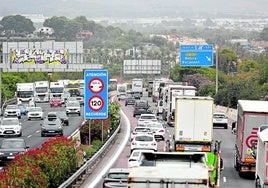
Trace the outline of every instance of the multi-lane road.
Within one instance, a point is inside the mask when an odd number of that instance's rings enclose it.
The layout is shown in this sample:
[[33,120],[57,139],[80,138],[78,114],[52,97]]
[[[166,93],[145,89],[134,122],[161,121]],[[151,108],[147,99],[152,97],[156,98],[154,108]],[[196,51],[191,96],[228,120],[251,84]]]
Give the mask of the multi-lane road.
[[[102,177],[109,168],[127,168],[128,165],[127,162],[130,152],[129,131],[128,126],[129,126],[131,131],[136,125],[138,119],[133,117],[133,106],[124,106],[124,101],[120,101],[122,111],[125,115],[126,119],[123,119],[122,124],[121,132],[119,136],[117,141],[111,149],[109,153],[104,157],[102,161],[91,173],[90,177],[81,185],[78,187],[85,188],[102,188]],[[224,168],[221,174],[220,185],[221,188],[234,188],[238,186],[245,188],[250,188],[254,187],[254,175],[250,174],[244,177],[240,177],[233,167],[234,161],[234,156],[235,136],[231,132],[230,126],[228,129],[218,128],[214,128],[214,140],[221,140],[221,155],[224,161]],[[174,129],[173,127],[166,126],[166,139],[172,140]],[[164,141],[160,141],[158,144],[158,150],[163,152],[164,145]],[[145,95],[145,99],[149,100],[152,108],[155,112],[155,105],[151,102],[152,100]],[[127,137],[127,143],[125,141]],[[119,150],[119,153],[116,152]]]
[[[117,140],[107,154],[97,166],[91,171],[91,175],[80,185],[77,187],[86,188],[90,187],[95,188],[102,188],[102,177],[109,168],[127,168],[127,160],[130,153],[130,147],[129,136],[131,130],[136,126],[137,122],[137,118],[133,118],[133,106],[124,106],[124,101],[120,101],[121,109],[123,113],[122,128]],[[224,161],[224,169],[221,176],[220,188],[233,188],[237,186],[245,188],[250,188],[254,187],[254,175],[249,175],[245,177],[240,177],[233,167],[234,161],[234,154],[235,136],[231,133],[230,126],[228,130],[220,128],[214,129],[214,140],[221,140],[221,154]],[[22,121],[22,129],[23,131],[22,136],[26,141],[27,145],[31,148],[35,148],[40,146],[46,139],[49,139],[49,137],[41,137],[40,133],[42,120],[36,120],[28,121],[26,117],[22,115],[21,123]],[[83,121],[83,112],[80,116],[74,115],[69,117],[70,126],[64,126],[64,136],[70,136],[79,126]],[[45,115],[50,111],[60,111],[64,110],[64,106],[62,107],[56,107],[50,108],[47,103],[37,103],[37,106],[41,106],[44,110]],[[173,127],[166,126],[166,139],[172,140],[174,129]],[[163,152],[164,145],[164,141],[158,141],[158,150]],[[144,95],[144,98],[150,101],[151,107],[155,112],[155,104],[151,102],[151,98],[149,98]]]

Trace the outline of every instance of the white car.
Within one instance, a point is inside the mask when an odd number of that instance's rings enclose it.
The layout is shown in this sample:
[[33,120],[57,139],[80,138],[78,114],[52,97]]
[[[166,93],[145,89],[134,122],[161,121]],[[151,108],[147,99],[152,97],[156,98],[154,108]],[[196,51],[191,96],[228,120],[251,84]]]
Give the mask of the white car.
[[18,118],[14,117],[15,118],[11,117],[13,118],[5,118],[1,119],[0,124],[0,136],[20,136],[18,137],[22,136],[22,128],[21,123],[20,123]]
[[142,127],[136,126],[131,133],[131,141],[132,141],[134,137],[140,134],[146,134],[144,133],[151,134],[152,136],[153,133],[151,129],[146,127]]
[[17,105],[7,105],[4,111],[4,117],[16,117],[20,119],[21,117],[20,111],[20,107]]
[[157,142],[154,137],[153,135],[147,134],[140,134],[136,136],[135,136],[132,141],[131,144],[131,154],[133,150],[139,149],[143,149],[157,151]]
[[70,114],[79,114],[77,115],[81,116],[81,107],[79,101],[70,101],[66,103],[66,112],[67,116]]
[[158,139],[165,140],[165,129],[162,124],[163,123],[157,122],[150,122],[146,124],[146,127],[150,128],[153,133],[154,137],[158,140]]
[[129,168],[136,167],[141,165],[143,159],[143,155],[142,154],[146,152],[146,153],[150,152],[151,153],[155,152],[152,150],[140,150],[138,149],[133,151],[128,159],[128,166]]
[[27,113],[27,119],[30,120],[35,119],[39,119],[43,120],[44,113],[41,107],[31,107]]
[[226,113],[215,112],[213,115],[213,127],[218,127],[216,126],[224,127],[226,130],[228,127],[228,119],[226,115],[224,114]]
[[158,122],[158,120],[155,114],[141,114],[138,120],[137,126],[146,126],[147,123],[152,122]]

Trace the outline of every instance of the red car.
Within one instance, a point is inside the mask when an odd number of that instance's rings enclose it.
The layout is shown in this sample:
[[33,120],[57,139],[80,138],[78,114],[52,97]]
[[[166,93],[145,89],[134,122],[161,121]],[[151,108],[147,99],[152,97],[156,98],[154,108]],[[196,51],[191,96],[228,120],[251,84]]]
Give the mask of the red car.
[[62,107],[62,99],[60,98],[51,98],[50,101],[50,107],[57,106]]

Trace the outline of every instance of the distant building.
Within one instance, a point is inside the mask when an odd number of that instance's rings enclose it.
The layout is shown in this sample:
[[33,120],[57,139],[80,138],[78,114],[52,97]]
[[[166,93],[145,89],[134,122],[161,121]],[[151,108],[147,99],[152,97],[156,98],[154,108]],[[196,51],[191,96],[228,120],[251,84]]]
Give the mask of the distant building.
[[93,33],[89,31],[80,31],[76,34],[76,38],[78,39],[82,39],[87,38],[93,35]]
[[36,33],[40,34],[51,35],[54,33],[54,29],[49,27],[41,27],[43,28],[38,28],[36,31]]

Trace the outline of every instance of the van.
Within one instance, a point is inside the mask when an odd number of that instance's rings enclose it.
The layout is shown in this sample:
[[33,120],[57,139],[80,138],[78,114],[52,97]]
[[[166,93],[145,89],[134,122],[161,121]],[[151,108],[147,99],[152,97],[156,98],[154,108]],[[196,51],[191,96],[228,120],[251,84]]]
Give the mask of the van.
[[157,105],[156,103],[157,111],[157,116],[163,113],[163,100],[158,100]]
[[140,115],[144,113],[150,113],[149,110],[150,105],[149,104],[147,100],[136,100],[134,106],[133,117],[136,117],[136,115]]

